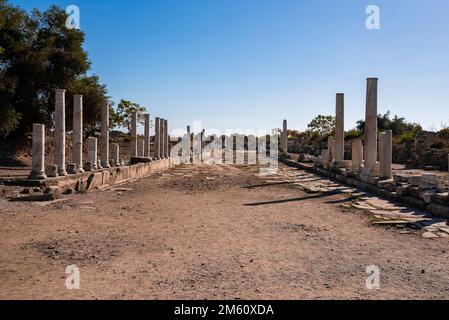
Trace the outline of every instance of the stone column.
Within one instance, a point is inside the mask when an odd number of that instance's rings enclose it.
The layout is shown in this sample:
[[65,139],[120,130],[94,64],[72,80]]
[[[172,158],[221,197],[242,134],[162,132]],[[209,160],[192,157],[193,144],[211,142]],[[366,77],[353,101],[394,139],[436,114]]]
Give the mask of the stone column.
[[383,178],[392,178],[392,130],[387,130],[379,135],[379,154],[380,176]]
[[339,92],[336,96],[336,119],[335,142],[335,150],[333,150],[334,158],[337,161],[344,161],[344,94]]
[[75,164],[75,172],[80,173],[84,172],[83,167],[83,95],[74,95],[73,110],[73,161]]
[[91,164],[91,166],[93,170],[97,170],[98,169],[97,152],[97,138],[91,137],[90,136],[87,140],[88,156],[88,160]]
[[108,168],[110,167],[109,160],[109,106],[106,102],[103,106],[102,111],[101,133],[101,153],[100,151],[101,159],[101,166],[104,168]]
[[283,123],[283,130],[281,134],[281,151],[285,153],[289,152],[288,151],[288,131],[287,120],[284,120]]
[[145,147],[145,141],[143,140],[138,140],[138,157],[144,157]]
[[335,141],[333,137],[331,136],[329,136],[328,139],[328,162],[333,162],[334,158],[334,153]]
[[161,129],[160,122],[161,122],[159,117],[156,117],[155,120],[155,156],[156,160],[159,160],[161,157],[161,151],[160,153],[161,148],[160,144],[161,134]]
[[144,148],[143,157],[150,158],[150,115],[148,114],[144,114]]
[[357,139],[352,141],[352,171],[357,173],[360,169],[362,164],[363,164],[363,146],[362,141],[361,139]]
[[378,78],[368,78],[367,81],[366,106],[365,126],[364,147],[364,162],[365,168],[369,169],[373,169],[376,164],[377,158],[377,88]]
[[62,176],[67,176],[65,161],[65,144],[66,140],[65,121],[65,89],[56,89],[55,102],[55,120],[54,145],[55,149],[54,153],[55,159],[54,158],[55,163],[58,167],[58,174]]
[[45,125],[39,124],[33,124],[33,130],[32,153],[32,170],[29,176],[29,179],[36,180],[46,179],[47,177],[45,173]]
[[192,163],[193,161],[193,143],[192,138],[191,127],[189,126],[187,126],[187,131],[189,142],[189,162]]
[[164,124],[165,144],[164,146],[165,156],[166,159],[170,158],[169,143],[169,135],[168,124],[168,120],[164,120]]
[[130,136],[131,145],[131,157],[137,157],[138,152],[137,149],[137,113],[135,112],[133,112],[131,116],[131,133],[130,131],[131,137]]
[[120,152],[119,145],[115,143],[111,145],[111,156],[115,166],[120,166],[120,159],[119,150]]
[[165,157],[164,158],[165,153],[164,149],[165,143],[165,136],[164,129],[165,131],[164,124],[164,120],[162,117],[160,120],[160,133],[159,138],[160,152],[159,150],[160,155],[160,159],[164,159]]

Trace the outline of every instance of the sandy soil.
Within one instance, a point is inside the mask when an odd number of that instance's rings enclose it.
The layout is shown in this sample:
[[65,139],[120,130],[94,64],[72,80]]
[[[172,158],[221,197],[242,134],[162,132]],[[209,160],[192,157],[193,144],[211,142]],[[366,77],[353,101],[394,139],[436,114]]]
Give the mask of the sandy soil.
[[[227,166],[200,166],[176,169],[109,190],[83,195],[70,195],[61,202],[49,205],[8,202],[0,198],[0,298],[21,299],[313,299],[382,299],[449,298],[448,238],[423,239],[417,230],[406,234],[397,229],[372,226],[367,214],[342,208],[343,195],[308,195],[291,184],[272,183],[255,175],[250,169]],[[67,290],[65,268],[75,263],[81,270],[81,290]],[[379,290],[366,289],[366,266],[375,265],[381,269]]]

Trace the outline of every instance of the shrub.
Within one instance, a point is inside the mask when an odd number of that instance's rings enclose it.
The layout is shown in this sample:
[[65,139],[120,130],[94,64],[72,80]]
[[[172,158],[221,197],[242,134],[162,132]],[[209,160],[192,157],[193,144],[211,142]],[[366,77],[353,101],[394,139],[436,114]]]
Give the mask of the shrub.
[[356,129],[352,129],[345,133],[345,140],[350,140],[357,139],[361,137],[362,137],[363,133],[360,131]]
[[445,148],[445,144],[443,140],[439,140],[437,141],[430,146],[430,148],[437,149],[441,149]]
[[394,138],[394,143],[397,144],[405,143],[409,142],[414,141],[416,134],[416,133],[408,131],[405,132],[399,135]]

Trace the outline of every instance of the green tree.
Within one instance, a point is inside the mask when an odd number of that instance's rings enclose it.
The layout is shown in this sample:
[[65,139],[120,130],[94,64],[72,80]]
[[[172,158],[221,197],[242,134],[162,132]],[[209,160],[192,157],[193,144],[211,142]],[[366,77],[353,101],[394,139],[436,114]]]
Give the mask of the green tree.
[[[379,131],[392,130],[394,135],[401,135],[406,133],[414,137],[418,132],[422,131],[422,127],[416,123],[408,123],[404,117],[400,117],[396,115],[391,120],[390,115],[390,111],[387,111],[384,115],[380,114],[377,116],[378,128]],[[357,128],[360,132],[364,133],[365,125],[365,121],[360,119],[357,123]]]
[[308,125],[308,130],[313,133],[321,136],[328,135],[332,134],[335,130],[335,117],[331,116],[319,115],[313,119]]
[[97,77],[88,77],[86,74],[91,65],[86,52],[83,48],[84,38],[84,33],[79,30],[65,28],[66,13],[55,5],[45,11],[33,10],[30,14],[19,8],[11,5],[5,0],[0,0],[0,107],[4,112],[5,117],[0,122],[0,134],[5,137],[10,135],[19,137],[24,135],[31,130],[33,123],[41,123],[51,126],[54,112],[54,89],[59,88],[67,89],[68,96],[67,100],[68,110],[67,114],[68,128],[71,124],[71,115],[70,111],[72,100],[69,94],[77,93],[86,95],[84,107],[85,113],[85,122],[91,125],[99,120],[99,111],[104,101],[108,100],[105,86],[100,84]]
[[126,100],[122,99],[118,105],[116,110],[113,115],[113,121],[116,126],[120,126],[128,129],[129,133],[131,130],[131,121],[132,113],[135,112],[137,113],[137,117],[138,123],[144,124],[144,113],[146,110],[146,108],[136,103]]

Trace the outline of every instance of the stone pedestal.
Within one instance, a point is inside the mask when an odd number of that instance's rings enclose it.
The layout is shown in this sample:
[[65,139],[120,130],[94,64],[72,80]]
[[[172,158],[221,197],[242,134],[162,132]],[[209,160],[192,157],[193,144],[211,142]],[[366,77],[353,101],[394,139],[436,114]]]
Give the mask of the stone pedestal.
[[84,172],[83,167],[83,95],[74,95],[73,112],[73,161],[75,165],[74,171],[77,173],[80,173]]
[[344,94],[339,92],[336,96],[336,119],[335,142],[335,150],[333,150],[334,157],[335,161],[339,162],[344,160],[344,134],[345,136],[344,129]]
[[65,89],[55,89],[55,109],[54,120],[55,118],[54,145],[55,149],[54,154],[54,161],[58,168],[58,174],[62,176],[67,176],[65,161],[65,147],[66,141],[65,118]]
[[102,111],[101,133],[101,150],[100,154],[101,158],[101,164],[103,168],[108,168],[110,167],[109,162],[109,106],[108,104],[104,104]]
[[377,90],[378,78],[368,78],[367,81],[366,106],[365,124],[364,155],[364,162],[365,168],[372,169],[376,163],[377,159]]
[[39,124],[33,124],[33,130],[32,153],[32,170],[29,176],[29,179],[36,180],[46,179],[47,177],[45,173],[45,125]]
[[155,120],[155,156],[156,160],[162,159],[161,158],[161,147],[160,143],[161,139],[161,119],[158,117],[156,117]]
[[143,157],[150,158],[150,115],[148,114],[144,114],[144,148]]
[[131,115],[131,120],[130,135],[131,149],[131,157],[137,157],[138,155],[138,151],[137,146],[138,148],[137,133],[137,113],[135,112],[134,111]]
[[357,139],[353,141],[352,142],[352,170],[354,173],[358,173],[363,163],[363,146],[362,141],[361,139]]
[[87,140],[88,156],[88,162],[92,163],[91,164],[92,170],[97,170],[98,168],[97,162],[98,164],[97,157],[97,138],[91,137],[90,136]]
[[392,130],[387,130],[379,135],[379,155],[380,173],[380,177],[385,178],[392,178]]
[[120,157],[119,153],[120,149],[118,144],[115,143],[111,145],[111,156],[114,163],[114,166],[120,166]]

